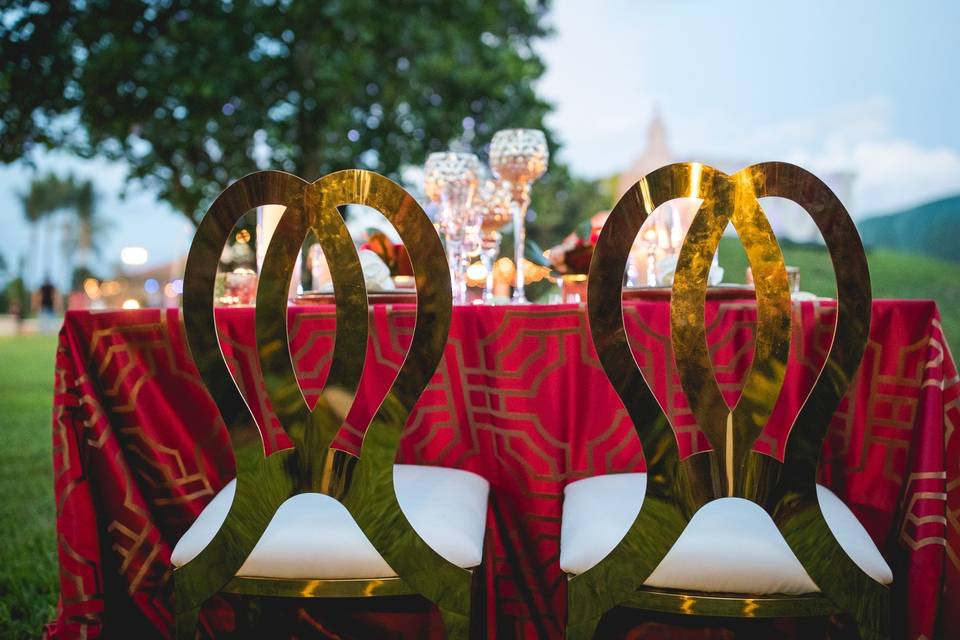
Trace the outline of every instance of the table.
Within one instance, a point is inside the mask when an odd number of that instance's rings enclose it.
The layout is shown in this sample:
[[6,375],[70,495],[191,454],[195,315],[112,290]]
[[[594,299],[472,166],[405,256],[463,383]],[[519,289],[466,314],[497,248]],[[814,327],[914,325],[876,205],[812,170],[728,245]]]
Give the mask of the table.
[[[225,431],[187,353],[178,311],[137,310],[118,312],[69,312],[57,351],[53,417],[54,467],[61,594],[57,617],[47,628],[52,638],[140,631],[148,637],[168,634],[172,628],[169,554],[176,540],[234,471]],[[642,453],[625,411],[602,372],[588,336],[582,305],[519,307],[456,307],[444,360],[409,420],[401,444],[400,461],[453,466],[480,473],[492,483],[485,566],[488,630],[498,637],[562,638],[566,583],[558,564],[562,488],[568,482],[595,474],[643,469]],[[960,381],[945,342],[935,304],[930,301],[880,300],[874,303],[870,339],[861,371],[833,419],[820,474],[860,518],[894,569],[897,638],[959,637],[960,601]],[[708,448],[683,400],[669,351],[667,301],[626,302],[625,315],[635,354],[672,421],[683,453]],[[820,300],[795,304],[794,355],[776,411],[757,448],[777,453],[790,417],[795,413],[829,347],[835,303]],[[343,446],[357,448],[365,424],[401,362],[414,325],[412,305],[379,305],[372,308],[373,333],[359,398],[340,435]],[[222,348],[272,451],[288,444],[264,394],[255,353],[253,309],[229,308],[217,311]],[[750,364],[755,306],[752,300],[708,301],[709,334],[718,378],[730,401]],[[336,320],[331,307],[290,307],[291,350],[306,396],[318,392],[328,364]],[[217,599],[204,621],[210,632],[232,625],[230,602]],[[423,614],[405,618],[387,611],[385,624],[423,634]],[[339,625],[304,615],[309,624]],[[339,632],[350,638],[349,624]]]

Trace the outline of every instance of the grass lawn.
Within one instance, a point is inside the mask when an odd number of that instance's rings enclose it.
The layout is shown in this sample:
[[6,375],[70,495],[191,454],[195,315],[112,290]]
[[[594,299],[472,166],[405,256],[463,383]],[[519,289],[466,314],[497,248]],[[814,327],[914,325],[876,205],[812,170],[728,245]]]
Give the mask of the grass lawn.
[[[960,355],[960,264],[923,256],[882,249],[867,251],[874,298],[933,298],[938,304],[947,338],[955,357]],[[785,244],[782,248],[787,264],[800,268],[800,289],[822,296],[836,297],[836,290],[833,269],[825,248],[806,245],[791,245]],[[737,237],[723,237],[719,251],[720,265],[725,268],[724,281],[729,282],[744,282],[747,260]]]
[[3,434],[3,445],[0,449],[0,540],[0,638],[38,638],[44,625],[54,616],[57,594],[58,574],[56,558],[55,509],[53,490],[51,450],[51,410],[56,337],[30,337],[0,340],[0,424]]

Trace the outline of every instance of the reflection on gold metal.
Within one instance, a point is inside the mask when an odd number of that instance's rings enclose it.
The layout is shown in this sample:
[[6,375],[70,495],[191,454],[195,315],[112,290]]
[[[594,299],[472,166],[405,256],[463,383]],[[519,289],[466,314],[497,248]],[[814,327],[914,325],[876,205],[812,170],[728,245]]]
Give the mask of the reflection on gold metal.
[[[190,250],[184,281],[184,319],[189,349],[229,431],[237,468],[237,489],[228,516],[212,542],[192,561],[174,572],[177,636],[192,639],[201,604],[219,591],[298,597],[349,597],[419,593],[438,605],[450,637],[468,636],[473,575],[443,559],[418,536],[399,507],[393,485],[393,465],[403,427],[412,408],[440,362],[449,331],[452,303],[448,269],[440,238],[417,202],[397,184],[373,172],[353,170],[330,174],[311,184],[284,172],[261,171],[236,181],[215,200],[201,223]],[[413,338],[401,370],[366,431],[359,457],[330,447],[353,402],[362,373],[369,329],[367,297],[358,256],[339,209],[349,203],[374,207],[392,223],[407,248],[415,274],[417,313]],[[280,506],[287,499],[302,492],[320,492],[339,499],[399,578],[368,580],[272,580],[234,577]],[[256,327],[259,360],[271,405],[294,447],[265,456],[259,431],[230,374],[220,350],[214,318],[213,293],[219,257],[237,221],[251,208],[278,204],[286,208],[266,252],[257,294]],[[289,354],[287,327],[288,286],[297,255],[309,231],[317,238],[327,259],[334,284],[337,334],[327,383],[314,408],[307,405],[300,390]]]
[[362,580],[305,580],[234,577],[221,590],[222,592],[269,597],[326,598],[345,598],[406,595],[417,593],[398,578],[389,578]]
[[824,616],[843,612],[822,594],[757,596],[746,594],[727,594],[687,593],[675,590],[659,588],[645,588],[637,591],[624,605],[645,610],[686,615],[698,615],[722,617],[785,617]]
[[[643,447],[648,473],[647,494],[633,525],[615,549],[591,570],[569,578],[567,638],[591,638],[601,615],[618,604],[678,613],[747,617],[825,615],[840,611],[852,614],[864,638],[886,638],[889,633],[889,590],[862,572],[842,550],[823,519],[815,492],[815,474],[827,426],[863,357],[870,320],[871,298],[866,256],[853,222],[837,198],[822,181],[803,169],[786,163],[759,163],[730,176],[700,163],[666,165],[643,178],[621,198],[606,222],[593,254],[588,283],[588,307],[591,335],[604,370],[627,409]],[[644,587],[645,581],[672,547],[695,512],[706,502],[729,495],[752,500],[766,510],[821,593],[800,596],[694,593]],[[631,246],[644,221],[661,204],[684,196],[703,200],[679,254],[671,300],[671,342],[681,383],[696,421],[713,448],[681,460],[670,423],[646,383],[630,349],[620,312],[622,280]],[[770,416],[784,381],[791,334],[790,295],[783,255],[758,200],[771,195],[795,201],[814,219],[829,249],[838,287],[838,318],[827,362],[793,423],[783,462],[751,450]],[[705,305],[709,268],[726,224],[733,223],[745,250],[756,281],[757,319],[755,354],[739,401],[731,409],[724,400],[715,377],[706,342]]]

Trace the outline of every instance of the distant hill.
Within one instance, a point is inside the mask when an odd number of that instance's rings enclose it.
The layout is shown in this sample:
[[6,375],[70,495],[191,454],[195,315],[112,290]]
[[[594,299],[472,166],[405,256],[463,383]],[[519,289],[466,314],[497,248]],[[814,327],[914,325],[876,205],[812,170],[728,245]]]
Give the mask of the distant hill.
[[[960,288],[957,284],[957,264],[940,259],[878,247],[868,252],[871,283],[874,298],[929,298],[937,301],[942,317],[943,326],[954,354],[960,353]],[[826,297],[836,297],[835,277],[829,255],[823,245],[781,243],[786,263],[800,268],[800,289]],[[747,259],[738,238],[725,236],[721,241],[719,252],[720,265],[725,269],[724,281],[738,283],[744,281]]]
[[912,253],[916,253],[960,263],[960,244],[954,234],[960,231],[960,194],[890,214],[868,218],[856,223],[864,243],[867,247],[887,248]]

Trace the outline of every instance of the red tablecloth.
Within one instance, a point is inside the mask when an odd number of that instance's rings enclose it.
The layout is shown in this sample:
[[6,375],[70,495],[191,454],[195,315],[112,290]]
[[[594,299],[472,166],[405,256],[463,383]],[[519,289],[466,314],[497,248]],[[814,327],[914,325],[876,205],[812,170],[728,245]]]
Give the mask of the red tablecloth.
[[[187,354],[178,312],[137,311],[67,314],[57,355],[53,428],[61,596],[58,616],[47,631],[57,637],[140,631],[167,634],[171,630],[169,554],[176,541],[215,492],[232,477],[233,465],[222,423]],[[582,306],[456,307],[444,361],[408,422],[401,445],[401,461],[453,466],[481,473],[493,486],[487,540],[488,627],[500,637],[562,638],[566,581],[558,565],[562,491],[566,482],[596,474],[643,469],[642,454],[628,417],[601,370],[589,339]],[[960,436],[960,384],[932,301],[875,301],[870,340],[860,374],[834,418],[823,458],[822,477],[859,516],[894,569],[897,637],[960,637]],[[682,452],[707,447],[686,408],[669,353],[667,301],[642,301],[626,304],[627,324],[637,358],[675,425]],[[792,363],[778,408],[758,448],[779,452],[784,430],[810,385],[828,347],[836,308],[828,301],[798,303]],[[362,393],[340,437],[355,448],[366,421],[400,364],[414,324],[413,306],[377,306]],[[218,316],[222,346],[272,450],[287,444],[264,395],[255,354],[253,309],[222,309]],[[720,382],[732,400],[750,362],[755,311],[753,301],[713,301],[708,304],[709,336]],[[327,367],[335,325],[332,309],[296,307],[290,310],[291,350],[307,395],[319,389]],[[229,608],[221,601],[209,624],[230,624]]]

